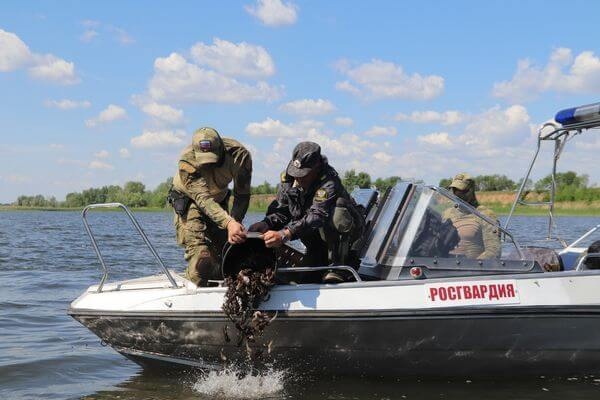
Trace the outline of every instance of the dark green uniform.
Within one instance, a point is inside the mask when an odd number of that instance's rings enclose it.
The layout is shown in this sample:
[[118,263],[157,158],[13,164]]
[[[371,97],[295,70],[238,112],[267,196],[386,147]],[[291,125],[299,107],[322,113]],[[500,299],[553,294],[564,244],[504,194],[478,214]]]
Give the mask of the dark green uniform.
[[337,228],[339,224],[334,223],[334,216],[339,199],[343,199],[356,218],[348,224],[352,225],[351,232],[343,232],[346,240],[355,241],[362,232],[362,222],[352,199],[343,186],[337,172],[325,162],[322,168],[321,176],[306,190],[302,189],[289,175],[283,174],[276,198],[269,207],[264,221],[271,230],[289,229],[292,240],[300,239],[305,246],[307,251],[304,265],[317,266],[323,266],[331,264],[339,264],[340,261],[336,251],[341,233]]

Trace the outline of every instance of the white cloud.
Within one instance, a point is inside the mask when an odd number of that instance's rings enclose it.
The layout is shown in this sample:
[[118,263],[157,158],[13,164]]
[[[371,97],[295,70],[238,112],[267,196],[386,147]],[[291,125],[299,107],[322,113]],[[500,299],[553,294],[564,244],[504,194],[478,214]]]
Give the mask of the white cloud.
[[334,119],[334,121],[336,125],[344,126],[349,127],[347,126],[352,126],[354,123],[353,119],[348,117],[339,117]]
[[364,135],[373,137],[378,136],[395,136],[397,135],[397,131],[395,127],[387,126],[388,127],[382,126],[374,126],[364,132]]
[[126,159],[130,158],[131,156],[131,155],[130,151],[126,148],[122,148],[119,150],[119,154],[121,158]]
[[399,113],[394,117],[398,121],[408,121],[416,123],[440,123],[443,125],[453,125],[461,123],[465,120],[465,115],[464,115],[458,111],[447,111],[443,112],[431,111],[414,111],[410,114]]
[[417,137],[417,142],[428,145],[437,146],[444,148],[450,148],[454,146],[451,140],[450,135],[446,132],[435,132],[426,135],[422,135]]
[[263,81],[259,81],[255,83],[245,83],[212,70],[203,69],[196,65],[188,62],[183,56],[177,53],[173,53],[167,57],[156,59],[154,65],[154,74],[150,81],[148,91],[150,98],[158,102],[180,103],[191,102],[232,103],[240,103],[250,101],[271,101],[280,97],[280,89],[274,87]]
[[141,106],[142,111],[148,115],[160,121],[173,125],[181,124],[183,121],[183,111],[167,105],[152,102],[150,103],[146,103]]
[[36,79],[49,81],[67,85],[75,84],[81,82],[75,71],[75,67],[73,62],[66,61],[51,54],[45,55],[34,55],[34,65],[28,69],[30,76]]
[[81,160],[62,158],[58,158],[56,162],[60,165],[72,165],[76,166],[83,167],[90,165],[86,162]]
[[[529,127],[530,119],[526,108],[520,105],[514,105],[502,110],[499,106],[491,108],[479,115],[474,116],[471,121],[465,128],[464,138],[472,142],[477,142],[483,139],[498,143],[512,137],[516,134],[519,135],[517,139],[528,138],[530,129]],[[529,133],[526,135],[521,135],[525,132]]]
[[336,82],[335,87],[337,90],[344,91],[348,92],[354,95],[358,96],[362,95],[360,89],[353,85],[348,81],[339,81],[341,82]]
[[[304,140],[308,140],[316,142],[321,145],[322,148],[325,155],[332,155],[337,156],[338,159],[345,160],[338,165],[346,165],[353,157],[366,156],[368,149],[374,149],[377,145],[370,141],[362,139],[360,136],[353,134],[343,134],[336,138],[320,132],[316,130],[312,131],[309,131]],[[350,160],[346,158],[350,156]]]
[[48,100],[44,101],[44,106],[50,108],[56,108],[62,110],[68,110],[80,108],[88,108],[91,106],[91,102],[87,101],[88,100],[79,101],[67,99],[60,100]]
[[[266,148],[260,147],[261,156],[255,158],[255,170],[258,181],[265,179],[275,183],[279,172],[289,161],[293,148],[298,142],[308,140],[319,143],[332,166],[341,174],[350,169],[368,172],[373,178],[397,175],[406,178],[422,179],[429,183],[437,183],[440,178],[451,176],[463,170],[473,174],[505,173],[516,180],[526,167],[531,155],[532,147],[530,131],[531,120],[525,108],[521,106],[493,107],[478,113],[469,113],[463,124],[450,126],[447,131],[438,131],[417,139],[404,138],[401,142],[393,136],[367,136],[363,133],[336,134],[332,120],[333,131],[324,121],[307,120],[291,123],[271,118],[246,125],[246,133],[252,137],[268,137],[272,147]],[[266,143],[259,139],[257,146]]]
[[138,148],[157,148],[175,146],[180,146],[183,144],[185,136],[185,132],[178,130],[174,131],[168,130],[164,130],[160,131],[145,131],[139,136],[131,138],[131,146]]
[[333,112],[336,108],[333,103],[327,100],[319,99],[302,99],[290,102],[284,104],[279,107],[280,110],[288,113],[297,115],[308,116],[324,115]]
[[291,137],[295,136],[295,132],[290,126],[286,125],[279,120],[275,120],[271,118],[267,118],[267,119],[261,122],[251,122],[246,126],[245,130],[249,135],[259,137]]
[[493,89],[493,95],[502,98],[515,102],[530,100],[545,92],[568,93],[585,93],[596,94],[600,93],[600,59],[591,51],[585,51],[573,57],[572,50],[567,48],[558,48],[553,51],[547,64],[541,68],[528,59],[518,60],[517,70],[510,81],[506,81],[495,83]]
[[81,25],[87,28],[98,28],[101,24],[99,21],[88,19],[80,21]]
[[287,124],[283,123],[279,120],[275,120],[271,118],[268,118],[261,122],[254,122],[250,123],[246,126],[245,130],[249,135],[257,137],[297,137],[302,136],[313,130],[320,128],[323,124],[321,122],[310,120],[305,120],[291,124]]
[[20,68],[30,63],[31,61],[32,55],[28,47],[16,34],[0,29],[0,72],[9,72]]
[[49,145],[50,149],[55,150],[62,150],[66,147],[62,144],[52,143]]
[[[254,159],[257,181],[264,179],[275,182],[281,169],[285,168],[290,159],[293,147],[300,141],[311,140],[320,144],[331,165],[341,174],[350,169],[367,172],[373,178],[397,175],[406,178],[422,179],[428,183],[437,184],[440,178],[446,178],[464,170],[474,175],[487,174],[506,174],[516,182],[527,167],[535,145],[531,135],[532,120],[525,107],[517,105],[509,107],[492,107],[476,113],[469,112],[464,122],[414,139],[408,138],[398,139],[388,136],[368,137],[363,134],[337,134],[322,123],[309,130],[299,128],[293,123],[286,123],[268,118],[263,127],[273,138],[271,148],[260,148],[261,156]],[[577,150],[565,153],[561,164],[564,170],[569,169],[589,173],[593,182],[600,182],[595,170],[589,166],[594,166],[600,141],[591,136],[581,135],[571,146]],[[539,156],[542,163],[552,157],[552,149],[549,143],[545,152]],[[550,169],[538,169],[533,171],[539,174],[535,179],[547,174]],[[276,135],[283,130],[288,136]],[[258,146],[265,141],[257,141]]]
[[98,151],[100,152],[94,154],[94,156],[95,158],[104,159],[109,157],[110,155],[110,153],[109,152],[105,150]]
[[107,123],[126,118],[127,114],[125,110],[122,108],[111,103],[107,108],[100,112],[98,116],[85,121],[85,126],[92,128],[102,124]]
[[259,78],[265,78],[271,76],[275,73],[275,65],[270,55],[263,47],[250,44],[243,42],[237,44],[217,38],[215,38],[212,45],[208,45],[201,42],[194,45],[190,51],[192,59],[197,65],[202,65],[207,66],[225,75],[234,77]]
[[352,168],[357,160],[367,159],[375,149],[379,149],[380,145],[370,139],[365,140],[363,136],[349,133],[338,135],[327,129],[323,122],[310,120],[305,120],[289,124],[270,118],[262,122],[248,124],[246,132],[252,136],[275,137],[271,151],[265,151],[263,156],[256,160],[257,167],[262,165],[267,170],[271,170],[273,165],[285,165],[289,160],[294,146],[300,141],[314,141],[321,146],[323,154],[327,156],[334,166],[343,166],[343,168]]
[[107,25],[107,30],[113,34],[115,40],[122,45],[129,45],[135,43],[135,40],[128,32],[121,28],[109,25],[108,27]]
[[530,117],[525,107],[518,104],[504,109],[497,106],[473,116],[461,134],[453,136],[446,132],[437,132],[417,137],[417,142],[430,148],[447,149],[459,146],[463,149],[463,153],[476,152],[481,155],[488,154],[501,154],[507,146],[517,146],[528,140],[531,136],[531,130]]
[[113,170],[114,168],[112,165],[98,160],[92,160],[88,165],[89,169],[105,170]]
[[69,62],[49,53],[44,55],[31,52],[27,45],[15,34],[0,29],[0,72],[8,72],[27,67],[30,76],[35,79],[44,80],[56,83],[68,85],[80,82],[75,70],[75,66],[73,62]]
[[392,98],[418,100],[429,100],[441,95],[444,89],[444,79],[436,75],[423,76],[417,73],[410,75],[403,70],[402,66],[390,62],[374,59],[370,62],[352,67],[349,62],[342,60],[337,63],[336,69],[350,79],[336,83],[336,89],[346,91],[365,99],[371,99]]
[[390,163],[394,158],[393,156],[385,152],[377,152],[373,154],[373,158],[378,161],[385,163]]
[[261,21],[264,25],[274,27],[294,24],[297,20],[297,16],[298,6],[291,2],[284,3],[280,0],[257,0],[256,5],[252,6],[246,6],[245,8],[247,12]]
[[88,43],[92,41],[94,38],[98,36],[98,32],[96,30],[92,29],[87,29],[80,37],[80,41],[84,43]]
[[79,37],[80,41],[84,43],[89,43],[98,37],[99,37],[101,31],[105,34],[107,33],[111,35],[114,41],[115,41],[122,45],[129,45],[135,43],[135,39],[125,30],[119,27],[107,24],[103,24],[102,22],[93,20],[82,20],[81,25],[86,29]]

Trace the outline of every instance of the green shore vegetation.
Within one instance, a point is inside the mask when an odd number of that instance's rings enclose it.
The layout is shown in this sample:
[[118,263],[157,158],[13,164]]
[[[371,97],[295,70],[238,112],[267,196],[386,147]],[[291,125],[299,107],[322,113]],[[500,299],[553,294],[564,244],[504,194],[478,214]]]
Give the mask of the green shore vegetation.
[[[164,211],[168,209],[167,195],[172,183],[172,179],[168,179],[149,191],[142,182],[127,182],[123,186],[113,185],[87,189],[80,192],[68,193],[64,201],[58,201],[53,197],[46,197],[42,195],[28,196],[19,196],[14,203],[0,206],[0,210],[80,210],[88,204],[116,202],[121,203],[137,211]],[[556,177],[557,190],[555,200],[555,213],[559,215],[600,215],[600,188],[588,186],[588,176],[569,171],[564,173],[558,173]],[[515,182],[503,175],[482,175],[474,177],[478,198],[481,203],[491,208],[498,214],[508,214],[515,197],[515,192],[520,186],[522,182]],[[383,192],[402,178],[395,176],[372,180],[368,173],[351,170],[345,172],[342,181],[347,189],[375,187]],[[249,211],[256,212],[264,212],[275,197],[277,186],[266,182],[252,187]],[[524,200],[535,202],[544,202],[549,200],[549,188],[552,183],[551,177],[547,176],[534,183],[528,180]],[[516,210],[518,214],[531,215],[543,215],[547,213],[547,206],[519,206]],[[439,183],[439,187],[448,187],[452,178],[444,178]]]

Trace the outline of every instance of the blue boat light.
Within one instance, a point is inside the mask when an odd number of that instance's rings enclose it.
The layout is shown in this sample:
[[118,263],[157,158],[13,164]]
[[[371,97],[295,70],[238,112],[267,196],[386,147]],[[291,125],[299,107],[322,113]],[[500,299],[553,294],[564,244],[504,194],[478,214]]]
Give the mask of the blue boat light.
[[582,123],[588,121],[600,120],[600,102],[598,103],[591,104],[578,107],[565,109],[558,112],[555,117],[555,121],[563,125],[564,126],[578,123]]

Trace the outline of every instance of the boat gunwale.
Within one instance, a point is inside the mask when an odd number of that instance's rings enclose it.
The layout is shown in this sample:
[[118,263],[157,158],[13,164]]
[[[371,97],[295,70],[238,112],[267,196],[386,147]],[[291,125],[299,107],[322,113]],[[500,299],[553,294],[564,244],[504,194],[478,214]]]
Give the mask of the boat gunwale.
[[[567,314],[573,317],[582,317],[592,315],[600,315],[600,304],[585,304],[583,305],[498,305],[476,306],[471,305],[437,308],[362,310],[358,309],[344,310],[263,310],[267,312],[277,312],[277,318],[294,319],[350,319],[354,320],[369,319],[392,319],[462,317],[467,318],[475,316],[482,318],[502,315],[508,318],[517,317],[538,317]],[[198,319],[227,320],[225,313],[218,311],[203,311],[199,310],[179,311],[150,310],[146,311],[106,311],[90,309],[70,309],[66,312],[73,317],[111,317],[119,319],[142,318],[149,320]]]

